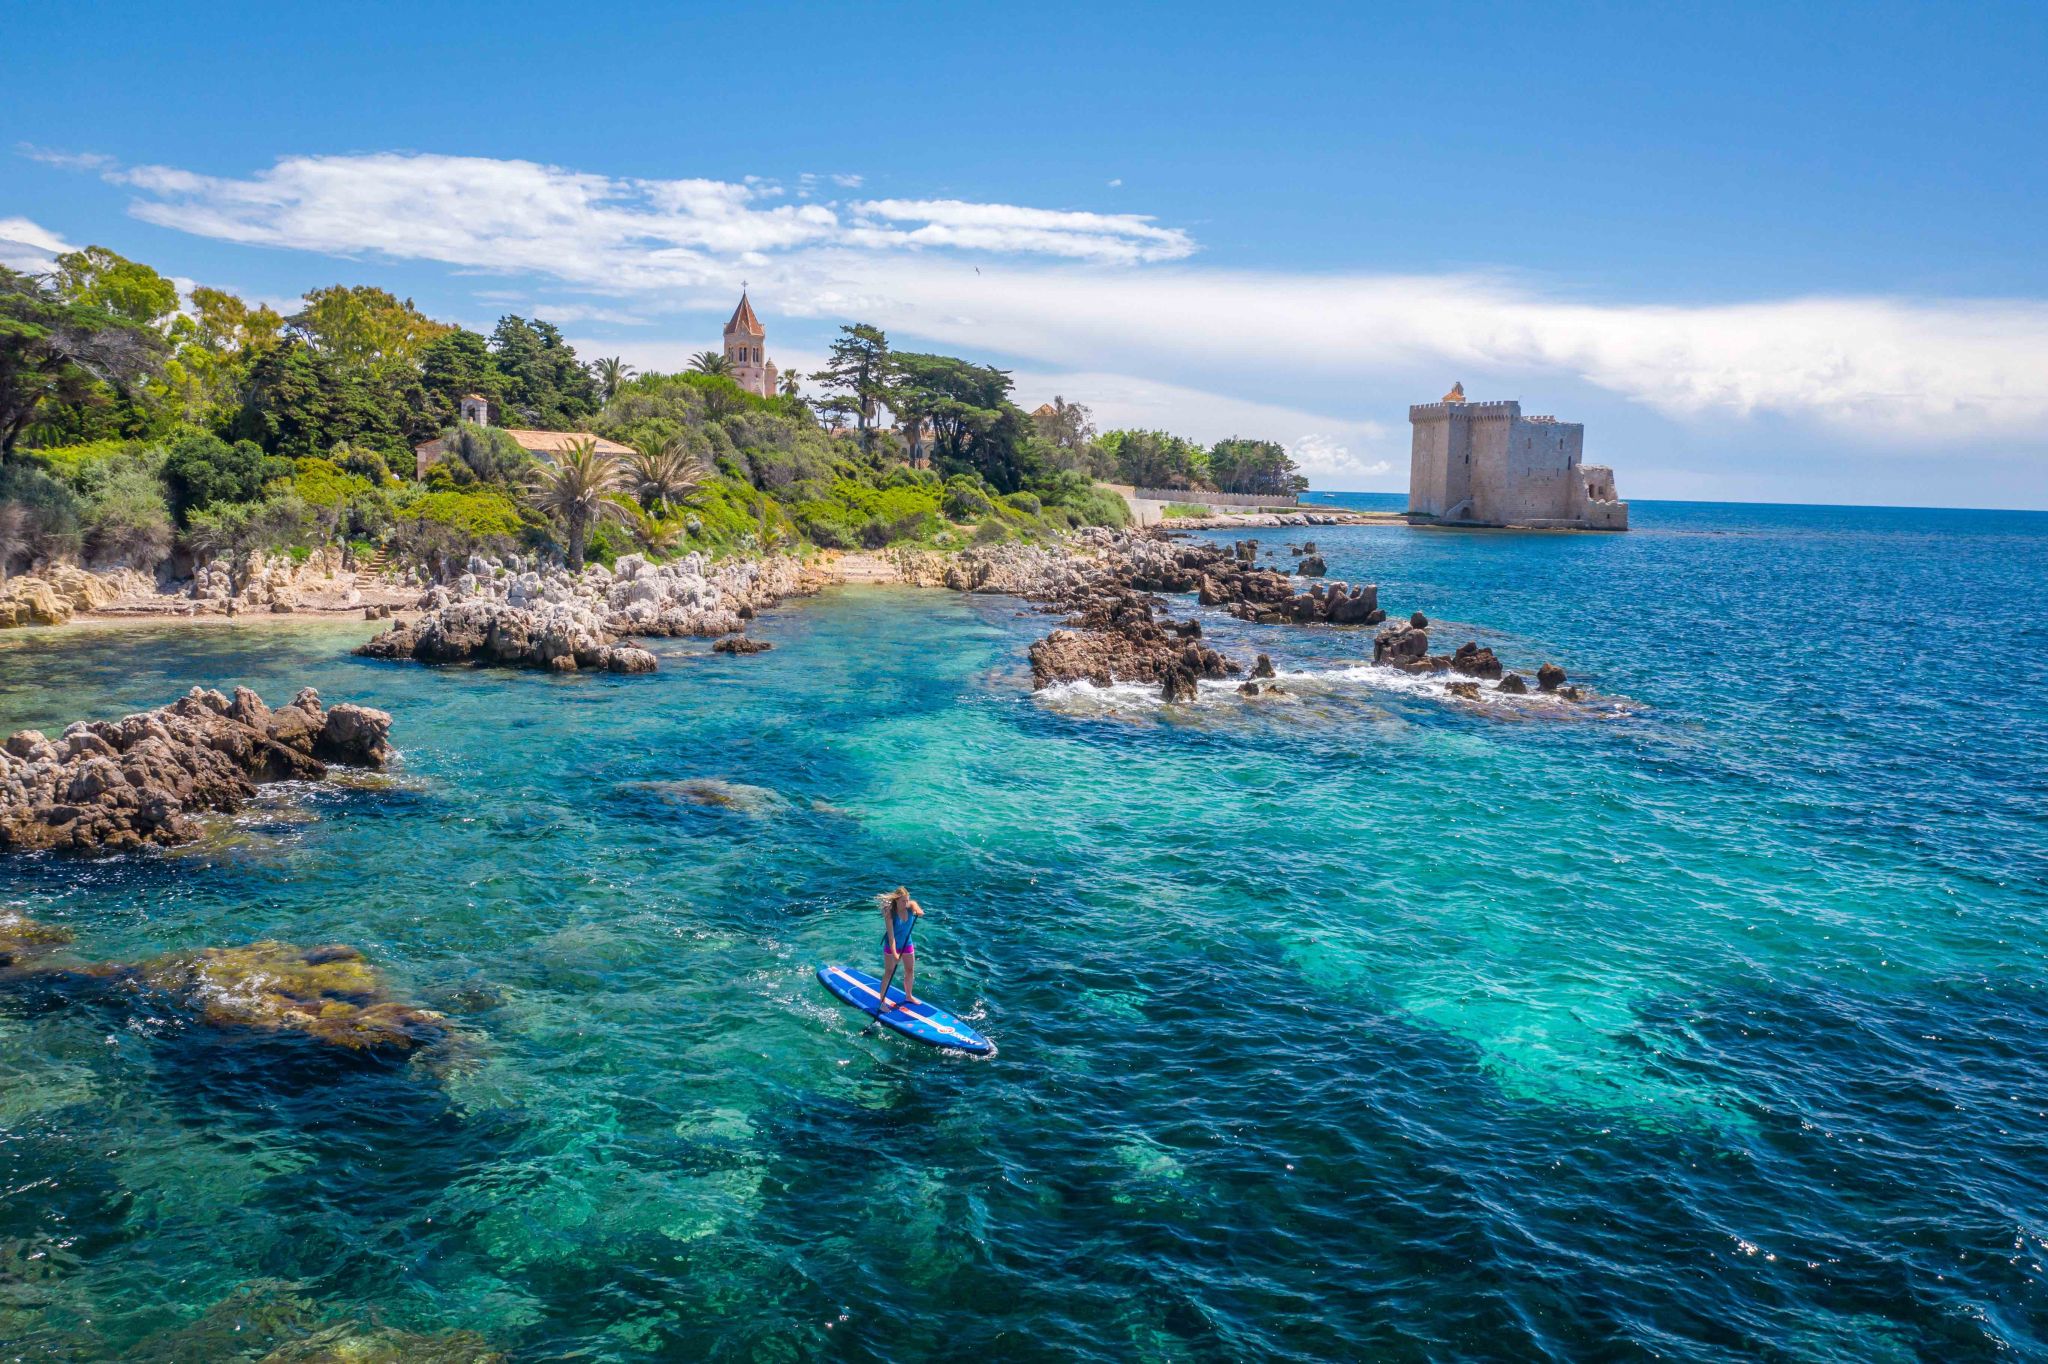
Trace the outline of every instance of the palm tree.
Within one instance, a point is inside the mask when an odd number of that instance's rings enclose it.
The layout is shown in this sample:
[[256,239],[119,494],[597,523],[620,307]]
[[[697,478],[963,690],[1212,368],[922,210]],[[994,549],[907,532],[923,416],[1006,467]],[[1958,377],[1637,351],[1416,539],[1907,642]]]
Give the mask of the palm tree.
[[568,539],[567,563],[572,572],[582,570],[584,553],[590,531],[605,519],[625,519],[627,510],[610,498],[620,488],[621,470],[615,457],[598,451],[594,440],[586,438],[571,442],[552,465],[545,465],[535,471],[530,487],[530,501],[535,508],[561,521]]
[[783,371],[780,383],[780,395],[786,398],[794,398],[799,396],[800,390],[801,376],[794,370]]
[[625,482],[644,507],[651,511],[665,510],[684,497],[704,480],[708,470],[700,456],[676,438],[634,453],[625,459]]
[[593,368],[607,403],[616,396],[618,389],[634,374],[634,368],[617,357],[597,359]]
[[716,376],[730,376],[731,368],[730,363],[726,357],[718,352],[706,350],[696,353],[690,360],[690,369],[697,373]]

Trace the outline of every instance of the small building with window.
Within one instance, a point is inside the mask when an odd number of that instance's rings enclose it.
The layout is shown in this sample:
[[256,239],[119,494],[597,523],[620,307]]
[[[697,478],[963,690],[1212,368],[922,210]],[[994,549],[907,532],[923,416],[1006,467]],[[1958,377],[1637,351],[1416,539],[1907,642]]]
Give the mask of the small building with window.
[[[590,441],[599,453],[619,457],[633,454],[632,448],[586,432],[567,432],[520,428],[502,428],[507,435],[527,453],[544,462],[551,464],[574,443]],[[416,477],[424,479],[428,470],[446,454],[446,438],[437,438],[415,446]],[[459,400],[460,418],[463,423],[489,426],[489,401],[481,395],[468,393]]]

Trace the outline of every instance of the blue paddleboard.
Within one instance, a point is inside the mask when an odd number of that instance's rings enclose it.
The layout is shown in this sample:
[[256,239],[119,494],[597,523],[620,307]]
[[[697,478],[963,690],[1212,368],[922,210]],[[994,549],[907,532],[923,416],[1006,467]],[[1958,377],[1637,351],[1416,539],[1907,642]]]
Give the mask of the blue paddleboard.
[[[992,1043],[956,1016],[927,1002],[906,1003],[902,988],[891,986],[888,999],[898,1006],[876,1016],[881,1024],[906,1037],[935,1047],[958,1050],[976,1055],[987,1055],[995,1051]],[[880,1002],[880,979],[859,969],[840,965],[824,965],[817,969],[817,978],[839,1000],[874,1015]]]

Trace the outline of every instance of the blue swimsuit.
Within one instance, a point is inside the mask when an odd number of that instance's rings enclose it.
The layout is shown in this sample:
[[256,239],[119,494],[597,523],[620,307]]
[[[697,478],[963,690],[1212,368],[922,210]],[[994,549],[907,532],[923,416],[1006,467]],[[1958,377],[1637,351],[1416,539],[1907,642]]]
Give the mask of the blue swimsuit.
[[885,930],[884,943],[885,955],[891,951],[904,956],[914,955],[912,938],[915,916],[912,911],[906,909],[899,915],[892,914]]

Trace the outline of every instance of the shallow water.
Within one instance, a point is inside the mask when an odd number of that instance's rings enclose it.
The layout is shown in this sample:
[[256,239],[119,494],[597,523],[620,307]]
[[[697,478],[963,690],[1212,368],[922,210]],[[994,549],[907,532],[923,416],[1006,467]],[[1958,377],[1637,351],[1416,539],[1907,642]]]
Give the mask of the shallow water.
[[[1022,650],[1049,622],[1011,601],[868,588],[790,605],[756,628],[776,651],[742,660],[667,641],[655,676],[557,678],[372,664],[343,653],[369,625],[23,633],[0,638],[0,731],[115,713],[243,680],[277,703],[301,683],[393,710],[403,778],[387,786],[288,789],[196,851],[89,862],[33,857],[0,868],[0,901],[76,930],[81,954],[110,959],[261,938],[350,942],[471,1035],[453,1066],[355,1066],[75,1002],[0,993],[0,1336],[20,1358],[144,1358],[240,1286],[301,1296],[332,1317],[483,1334],[516,1358],[910,1359],[2004,1358],[2048,1353],[2048,781],[2048,515],[1639,504],[1628,536],[1508,535],[1369,528],[1266,534],[1269,549],[1314,536],[1337,577],[1377,581],[1389,609],[1428,611],[1440,646],[1476,637],[1526,672],[1552,658],[1598,693],[1587,707],[1449,699],[1437,685],[1362,667],[1371,632],[1261,628],[1202,613],[1226,653],[1272,652],[1291,695],[1246,704],[1225,686],[1171,709],[1132,689],[1031,697]],[[818,961],[870,957],[879,926],[867,895],[901,880],[923,899],[919,986],[997,1040],[992,1060],[945,1057],[863,1028],[812,979]],[[220,1330],[211,1358],[262,1353],[257,1331]],[[679,784],[731,783],[712,805]]]

